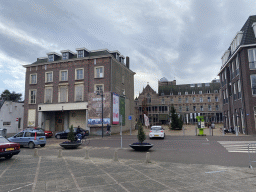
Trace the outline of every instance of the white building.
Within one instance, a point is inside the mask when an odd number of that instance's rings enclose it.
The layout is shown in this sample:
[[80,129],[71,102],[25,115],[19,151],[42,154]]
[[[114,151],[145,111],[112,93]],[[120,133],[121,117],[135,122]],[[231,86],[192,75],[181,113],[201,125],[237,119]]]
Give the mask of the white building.
[[7,133],[16,133],[22,130],[23,129],[23,125],[24,107],[24,103],[15,102],[9,101],[0,101],[0,129],[6,128],[7,129]]

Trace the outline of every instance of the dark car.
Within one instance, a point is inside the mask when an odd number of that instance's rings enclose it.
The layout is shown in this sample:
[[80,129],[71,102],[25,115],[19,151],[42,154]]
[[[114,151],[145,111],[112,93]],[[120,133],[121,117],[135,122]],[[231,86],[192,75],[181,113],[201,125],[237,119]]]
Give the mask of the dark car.
[[20,151],[20,144],[11,142],[2,136],[0,136],[0,158],[3,157],[7,158],[5,159],[10,159],[13,155],[17,155]]
[[[68,133],[71,131],[68,129],[64,130],[66,131],[59,132],[55,134],[55,138],[60,139],[67,139]],[[83,130],[85,129],[75,127],[74,130],[75,135],[79,134],[79,132],[82,136],[83,139],[84,137],[89,135],[89,131],[87,130]]]

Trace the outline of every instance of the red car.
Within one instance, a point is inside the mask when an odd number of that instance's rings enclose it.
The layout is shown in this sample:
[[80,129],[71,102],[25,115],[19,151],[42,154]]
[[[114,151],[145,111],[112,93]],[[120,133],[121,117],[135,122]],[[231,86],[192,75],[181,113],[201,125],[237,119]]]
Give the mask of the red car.
[[7,139],[2,136],[0,136],[0,158],[3,157],[5,157],[5,159],[9,159],[12,158],[13,155],[17,155],[20,151],[20,144],[11,142],[7,140]]
[[33,127],[35,128],[26,128],[29,129],[35,129],[44,131],[46,138],[49,138],[53,136],[53,132],[51,131],[47,131],[41,128]]

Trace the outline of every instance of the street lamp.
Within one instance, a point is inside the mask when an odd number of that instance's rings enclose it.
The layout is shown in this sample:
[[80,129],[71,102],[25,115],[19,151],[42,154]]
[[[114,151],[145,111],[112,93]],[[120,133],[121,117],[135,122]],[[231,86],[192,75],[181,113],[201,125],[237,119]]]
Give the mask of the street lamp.
[[102,139],[103,137],[103,91],[99,91],[98,90],[97,95],[100,95],[102,98]]

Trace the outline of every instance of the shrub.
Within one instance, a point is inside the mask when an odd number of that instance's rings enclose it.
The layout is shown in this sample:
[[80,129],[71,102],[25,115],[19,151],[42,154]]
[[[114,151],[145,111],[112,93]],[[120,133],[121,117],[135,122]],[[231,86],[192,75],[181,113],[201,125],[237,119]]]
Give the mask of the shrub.
[[171,109],[170,114],[171,112],[171,128],[169,128],[174,130],[175,129],[181,130],[183,126],[183,122],[181,117],[178,117],[178,114],[177,114],[175,109],[172,105]]
[[143,127],[140,121],[138,123],[138,133],[137,137],[139,142],[142,143],[143,143],[143,142],[146,138],[145,131],[144,133]]
[[67,138],[69,140],[72,142],[75,141],[75,136],[73,126],[72,124],[70,128],[69,127],[69,132]]

